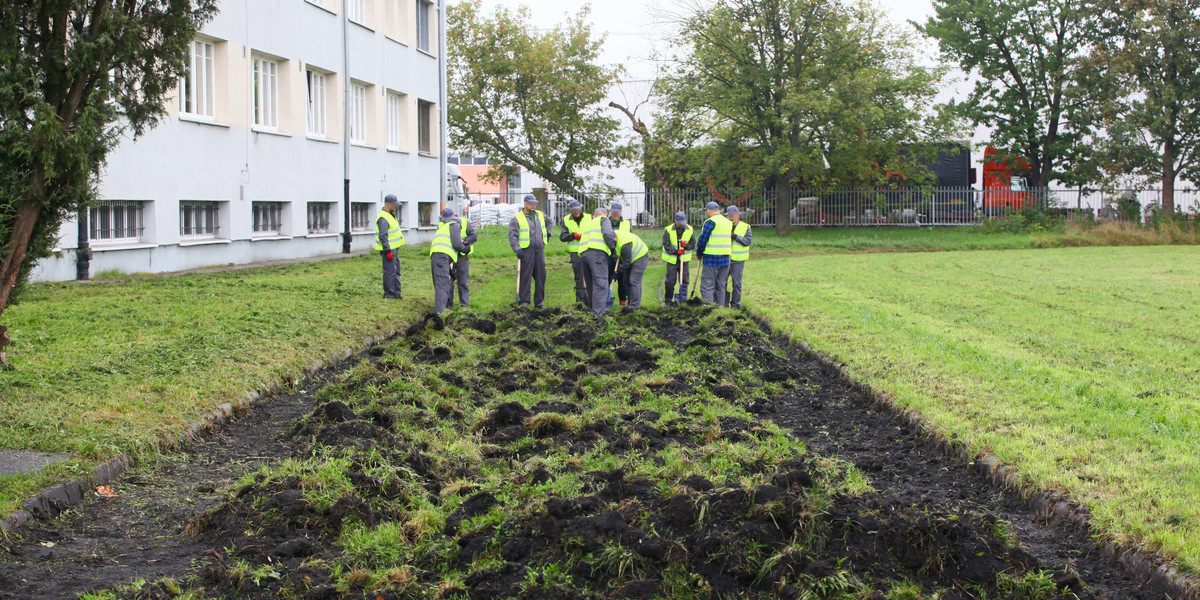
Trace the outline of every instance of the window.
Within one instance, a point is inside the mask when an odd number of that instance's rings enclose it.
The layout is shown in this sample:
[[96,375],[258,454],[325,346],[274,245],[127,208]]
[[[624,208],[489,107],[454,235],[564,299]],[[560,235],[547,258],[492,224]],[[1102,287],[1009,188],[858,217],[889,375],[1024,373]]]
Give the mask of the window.
[[180,230],[181,236],[194,238],[215,237],[219,234],[219,205],[215,202],[203,202],[185,201],[180,203]]
[[[459,165],[460,161],[459,157],[455,156],[452,156],[447,158],[447,163],[450,164]],[[466,164],[468,163],[464,163],[462,164]]]
[[347,4],[348,18],[361,24],[365,23],[366,9],[366,0],[348,0]]
[[309,135],[325,137],[326,133],[326,75],[312,70],[307,70],[307,130]]
[[418,205],[418,227],[431,227],[435,226],[434,215],[435,211],[434,208],[436,203],[430,202],[420,202]]
[[473,164],[479,166],[485,166],[490,165],[490,161],[485,157],[474,157]]
[[367,94],[365,85],[352,83],[351,88],[349,123],[350,125],[350,138],[352,142],[361,143],[366,143],[366,102]]
[[256,57],[253,62],[253,72],[254,76],[253,87],[254,122],[256,126],[274,129],[278,127],[278,63],[271,59]]
[[387,114],[388,148],[395,149],[401,149],[404,145],[404,132],[405,115],[404,104],[405,98],[402,94],[389,93],[387,99]]
[[417,0],[416,5],[417,43],[418,49],[426,52],[430,52],[430,39],[431,35],[430,28],[431,14],[432,4],[424,0]]
[[144,228],[143,217],[143,203],[126,201],[103,201],[89,209],[90,232],[91,240],[99,242],[126,242],[140,240]]
[[371,209],[374,207],[368,203],[352,203],[351,208],[351,227],[353,231],[368,231],[372,230]]
[[214,97],[215,93],[215,52],[213,43],[199,40],[192,42],[188,71],[180,81],[180,112],[188,115],[210,117],[215,117]]
[[311,234],[328,233],[330,230],[330,225],[331,203],[308,203],[307,223],[308,233]]
[[432,103],[421,101],[418,104],[418,139],[419,145],[418,149],[420,153],[430,154],[432,145],[432,129],[433,107]]
[[253,232],[257,235],[280,235],[282,228],[282,218],[283,208],[282,203],[276,202],[253,202]]

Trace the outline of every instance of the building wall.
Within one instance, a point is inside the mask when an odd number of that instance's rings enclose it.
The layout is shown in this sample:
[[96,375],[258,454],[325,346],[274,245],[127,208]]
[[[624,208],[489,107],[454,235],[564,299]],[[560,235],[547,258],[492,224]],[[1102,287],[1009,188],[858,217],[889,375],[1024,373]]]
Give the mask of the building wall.
[[[201,39],[214,43],[215,114],[211,118],[181,114],[178,94],[168,101],[168,117],[136,141],[126,141],[111,154],[101,180],[100,197],[107,201],[134,201],[141,209],[144,228],[136,239],[92,240],[92,273],[115,270],[125,273],[156,272],[340,253],[343,224],[343,143],[347,80],[366,86],[365,140],[350,144],[351,202],[363,204],[372,225],[386,193],[396,194],[402,202],[401,221],[411,243],[431,238],[433,229],[420,227],[419,218],[426,215],[434,226],[440,205],[439,80],[438,5],[430,5],[429,51],[417,48],[416,13],[419,0],[361,0],[365,10],[359,22],[349,22],[349,74],[343,68],[342,0],[271,0],[223,0],[217,17],[203,29]],[[277,127],[255,126],[254,57],[273,59],[277,65]],[[35,280],[75,279],[77,222],[63,225],[57,255],[37,263],[32,275]],[[181,233],[180,201],[216,202],[219,226],[215,235],[186,236]],[[308,124],[308,69],[326,74],[326,135],[310,135]],[[255,202],[279,203],[281,220],[278,232],[254,232]],[[429,152],[418,151],[418,102],[431,102]],[[329,206],[329,230],[309,232],[309,203]],[[399,94],[397,137],[389,142],[388,94]],[[354,234],[353,250],[365,250],[375,243],[370,230]]]

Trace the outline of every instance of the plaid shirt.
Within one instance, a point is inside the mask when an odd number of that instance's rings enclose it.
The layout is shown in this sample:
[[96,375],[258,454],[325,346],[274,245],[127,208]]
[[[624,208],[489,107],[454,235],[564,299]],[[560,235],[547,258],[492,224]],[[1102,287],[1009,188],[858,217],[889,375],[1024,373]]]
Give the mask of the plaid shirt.
[[[731,261],[731,257],[726,255],[718,256],[703,254],[702,259],[703,266],[719,268],[730,266]],[[715,222],[708,220],[704,223],[702,231],[697,241],[697,253],[702,254],[715,227]]]

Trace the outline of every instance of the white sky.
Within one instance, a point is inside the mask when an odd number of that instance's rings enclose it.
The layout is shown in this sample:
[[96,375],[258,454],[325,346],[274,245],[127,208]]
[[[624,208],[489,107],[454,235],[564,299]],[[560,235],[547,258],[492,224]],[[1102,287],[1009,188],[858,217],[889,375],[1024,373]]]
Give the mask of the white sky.
[[[664,53],[668,47],[662,40],[671,33],[671,26],[663,21],[662,14],[685,13],[693,0],[597,0],[590,2],[579,0],[484,0],[484,8],[488,11],[499,4],[513,8],[523,5],[530,8],[535,26],[547,28],[563,21],[566,15],[573,15],[586,5],[591,5],[591,20],[595,32],[608,34],[603,56],[605,62],[611,64],[618,63],[624,65],[631,79],[653,78],[657,71],[655,63],[650,58],[656,50]],[[897,25],[909,28],[908,19],[923,23],[933,12],[930,0],[874,0]]]

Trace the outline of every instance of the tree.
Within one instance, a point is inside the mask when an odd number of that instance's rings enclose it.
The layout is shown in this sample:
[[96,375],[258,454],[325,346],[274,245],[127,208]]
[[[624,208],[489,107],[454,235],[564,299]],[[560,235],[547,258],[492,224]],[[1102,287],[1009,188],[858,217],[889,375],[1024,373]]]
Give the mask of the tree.
[[448,115],[452,141],[457,149],[485,155],[506,166],[492,168],[492,177],[507,175],[518,166],[545,179],[560,190],[580,194],[585,183],[583,172],[592,167],[615,163],[628,157],[630,149],[619,142],[619,122],[605,114],[604,101],[618,70],[596,64],[602,41],[592,39],[586,9],[565,23],[543,33],[534,28],[527,7],[513,11],[500,6],[491,17],[482,16],[480,0],[470,0],[450,7],[448,15],[449,75]]
[[1117,176],[1135,174],[1162,184],[1162,210],[1168,214],[1175,210],[1175,186],[1179,178],[1200,182],[1200,0],[1115,0],[1103,5],[1099,14],[1101,34],[1095,46],[1091,64],[1102,76],[1111,93],[1105,94],[1102,114],[1107,127],[1107,170]]
[[1079,184],[1075,163],[1085,157],[1095,93],[1078,85],[1087,80],[1085,60],[1095,24],[1084,0],[934,0],[935,13],[920,30],[938,41],[943,56],[956,62],[977,81],[968,99],[954,107],[975,125],[992,128],[992,144],[1005,152],[1023,157],[1030,167],[1029,184],[1037,189],[1048,186],[1051,181]]
[[[49,254],[61,224],[74,211],[81,210],[96,194],[98,175],[109,153],[125,134],[140,135],[165,114],[164,101],[185,69],[188,47],[199,27],[215,14],[215,0],[4,0],[0,2],[0,315],[28,276],[26,265]],[[0,341],[7,337],[0,325]]]
[[[708,148],[738,153],[743,165],[760,165],[741,172],[744,183],[764,185],[776,189],[776,215],[789,215],[793,186],[873,185],[884,181],[890,162],[899,160],[899,144],[947,136],[950,124],[930,111],[941,70],[919,67],[913,37],[896,31],[878,11],[866,5],[847,5],[835,0],[719,0],[712,7],[698,7],[681,21],[683,52],[661,105],[685,117],[674,121],[706,134]],[[791,229],[788,218],[776,218],[776,230],[783,235]]]

